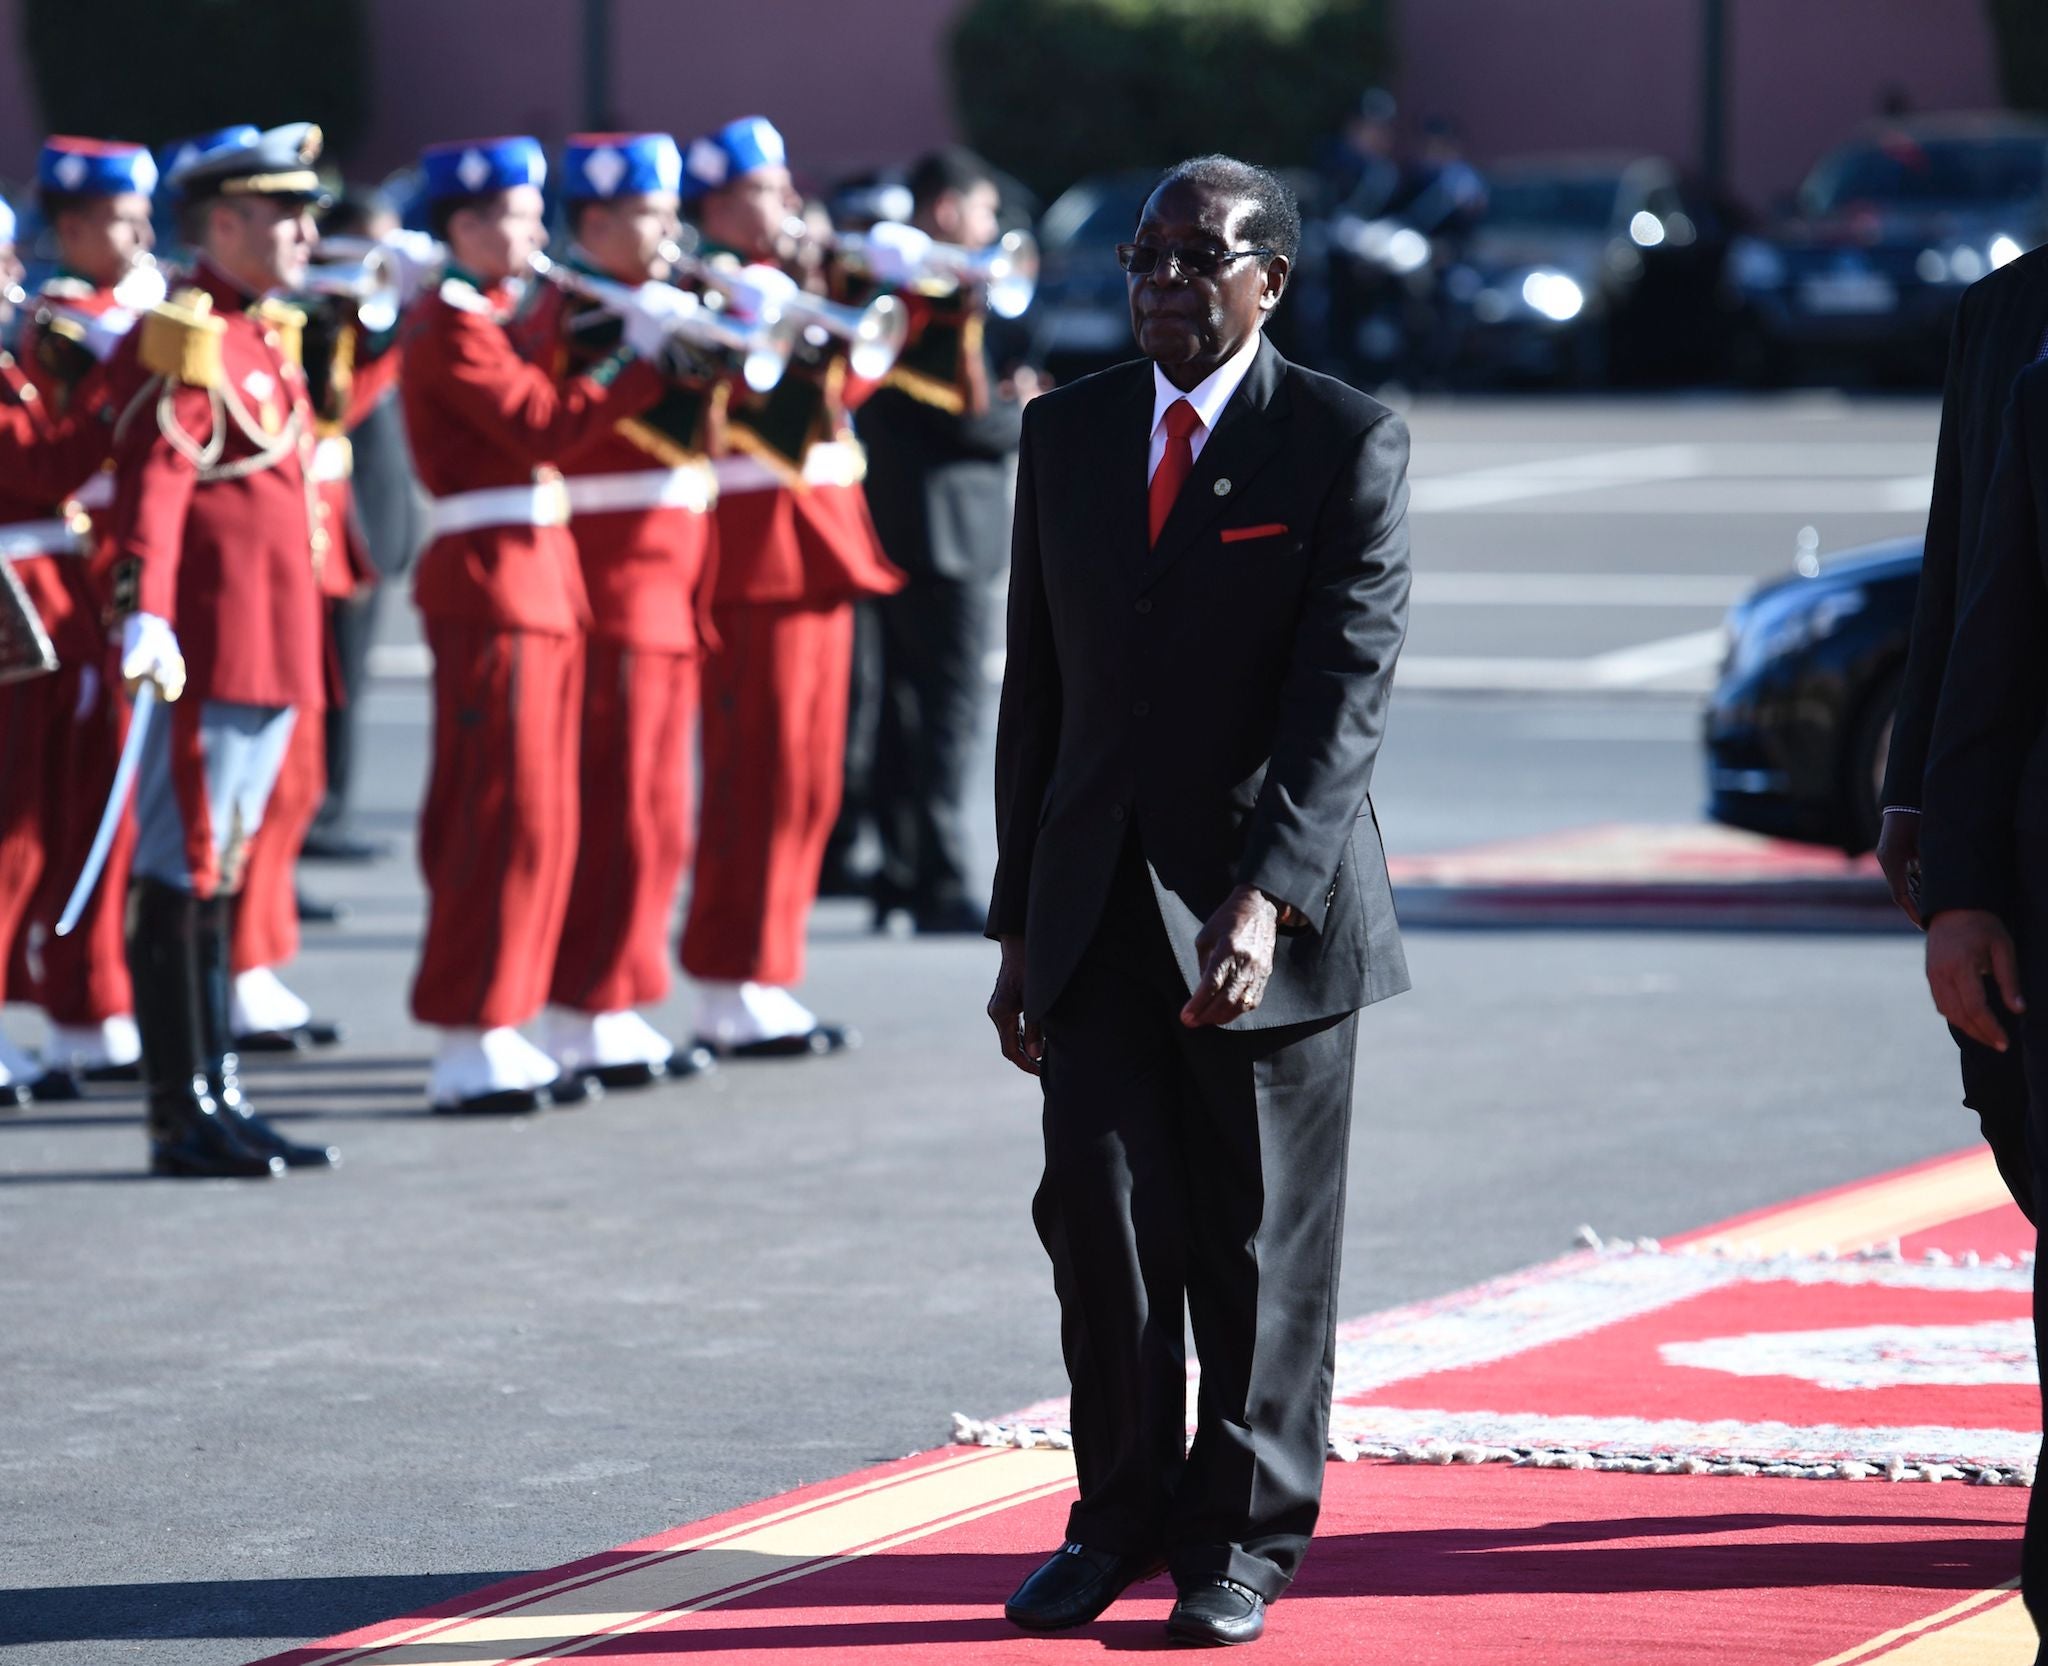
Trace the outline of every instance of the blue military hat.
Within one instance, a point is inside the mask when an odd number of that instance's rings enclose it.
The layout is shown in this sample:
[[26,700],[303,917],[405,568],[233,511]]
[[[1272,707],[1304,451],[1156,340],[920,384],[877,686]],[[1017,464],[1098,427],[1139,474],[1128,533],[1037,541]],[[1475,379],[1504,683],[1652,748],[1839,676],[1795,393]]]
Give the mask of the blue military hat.
[[39,156],[36,181],[39,190],[85,196],[152,195],[157,187],[159,169],[148,148],[137,144],[58,135],[47,138]]
[[320,157],[323,141],[320,127],[307,121],[259,130],[245,123],[177,144],[163,182],[187,201],[219,196],[275,196],[317,198],[326,195],[314,165]]
[[746,116],[731,122],[712,133],[692,140],[684,160],[684,195],[694,197],[718,189],[759,168],[787,165],[787,149],[781,133],[763,116]]
[[486,195],[523,186],[541,187],[546,181],[546,159],[539,141],[525,135],[437,144],[424,150],[421,157],[422,196],[429,202]]
[[560,192],[566,201],[586,201],[659,192],[679,192],[682,181],[682,158],[674,137],[664,133],[572,134],[565,144]]

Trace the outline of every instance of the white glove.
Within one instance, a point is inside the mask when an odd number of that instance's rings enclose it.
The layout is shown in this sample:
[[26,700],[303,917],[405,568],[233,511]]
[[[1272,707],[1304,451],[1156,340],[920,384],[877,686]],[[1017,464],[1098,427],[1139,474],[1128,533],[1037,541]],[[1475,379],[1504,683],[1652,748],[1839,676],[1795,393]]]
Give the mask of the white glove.
[[863,260],[873,278],[884,286],[901,287],[914,283],[923,276],[933,239],[919,229],[899,222],[883,221],[872,226],[864,235]]
[[445,248],[429,234],[421,231],[401,229],[390,232],[378,244],[389,264],[402,310],[443,269],[447,256]]
[[636,287],[622,315],[623,333],[627,344],[636,355],[660,363],[673,342],[675,321],[694,312],[699,304],[696,296],[666,282],[650,281]]
[[167,621],[156,615],[138,613],[128,616],[123,625],[121,668],[122,679],[132,692],[144,681],[154,681],[166,703],[176,701],[184,689],[187,671],[175,634]]
[[736,274],[723,276],[720,283],[726,290],[731,309],[744,321],[772,324],[779,320],[787,302],[800,293],[800,286],[789,275],[774,267],[763,265],[749,265]]

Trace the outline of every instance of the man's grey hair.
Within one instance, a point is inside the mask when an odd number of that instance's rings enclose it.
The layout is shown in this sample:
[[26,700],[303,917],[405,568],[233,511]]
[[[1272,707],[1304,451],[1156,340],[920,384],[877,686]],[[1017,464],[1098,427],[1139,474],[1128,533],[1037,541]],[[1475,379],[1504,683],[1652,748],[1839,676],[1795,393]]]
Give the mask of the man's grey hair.
[[1250,245],[1267,247],[1291,261],[1297,257],[1301,236],[1301,217],[1295,194],[1279,176],[1269,170],[1219,153],[1187,159],[1169,168],[1154,187],[1154,193],[1170,185],[1185,183],[1251,203],[1252,208],[1237,230]]

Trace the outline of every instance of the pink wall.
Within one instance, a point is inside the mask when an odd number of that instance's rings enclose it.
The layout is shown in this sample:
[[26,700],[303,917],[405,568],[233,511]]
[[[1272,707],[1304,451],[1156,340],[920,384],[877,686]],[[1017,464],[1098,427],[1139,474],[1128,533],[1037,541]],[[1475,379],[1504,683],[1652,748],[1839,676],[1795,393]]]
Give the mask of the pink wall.
[[[1553,149],[1639,147],[1695,162],[1700,128],[1698,85],[1700,0],[1410,0],[1401,8],[1399,93],[1408,117],[1450,114],[1461,120],[1476,160]],[[1999,102],[1984,0],[1727,0],[1730,15],[1728,133],[1731,184],[1758,206],[1794,185],[1818,155],[1876,109],[1886,89],[1901,87],[1917,110],[1992,108]]]
[[[798,163],[828,174],[911,154],[950,135],[942,36],[958,0],[614,0],[614,93],[622,123],[692,132],[742,113],[767,112],[787,131]],[[1693,161],[1699,126],[1696,101],[1698,0],[1402,0],[1400,93],[1409,116],[1446,112],[1462,119],[1478,159],[1556,148],[1638,146]],[[1735,187],[1756,204],[1792,186],[1826,145],[1875,110],[1885,88],[1901,86],[1918,109],[1985,108],[1998,102],[1983,0],[1730,0],[1730,157]],[[372,126],[357,171],[377,175],[436,139],[524,129],[553,142],[581,122],[580,8],[575,0],[370,0],[378,65]],[[41,129],[18,46],[19,0],[0,0],[0,175],[18,181],[31,166]]]

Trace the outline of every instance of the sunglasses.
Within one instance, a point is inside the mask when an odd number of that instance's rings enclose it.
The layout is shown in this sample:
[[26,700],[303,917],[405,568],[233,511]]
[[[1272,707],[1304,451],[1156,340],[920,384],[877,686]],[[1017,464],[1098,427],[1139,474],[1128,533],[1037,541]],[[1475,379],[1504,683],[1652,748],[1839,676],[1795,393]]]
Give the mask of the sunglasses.
[[1230,262],[1245,257],[1271,258],[1278,251],[1265,247],[1229,250],[1200,245],[1178,245],[1162,246],[1144,243],[1118,245],[1116,251],[1118,263],[1128,274],[1138,277],[1149,276],[1165,262],[1170,275],[1176,273],[1185,277],[1214,277]]

